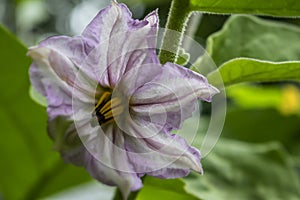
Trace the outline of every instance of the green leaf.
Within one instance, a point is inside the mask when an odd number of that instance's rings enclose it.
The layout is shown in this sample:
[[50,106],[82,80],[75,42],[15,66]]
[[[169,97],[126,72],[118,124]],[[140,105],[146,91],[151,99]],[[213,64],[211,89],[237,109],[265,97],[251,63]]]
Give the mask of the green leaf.
[[231,59],[243,57],[276,62],[295,60],[300,60],[300,46],[297,41],[300,41],[300,28],[283,23],[265,20],[252,16],[237,15],[229,18],[222,29],[222,30],[210,36],[207,41],[207,52],[208,54],[198,59],[195,65],[200,71],[211,58],[218,67]]
[[251,200],[255,199],[264,200],[279,200],[283,199],[292,200],[296,200],[300,198],[299,184],[289,156],[280,145],[276,143],[258,144],[252,144],[222,139],[213,150],[202,162],[204,169],[204,176],[194,173],[183,180],[187,183],[186,190],[195,195],[206,200],[222,200],[226,199],[235,200]]
[[52,142],[47,135],[46,130],[46,124],[47,118],[45,109],[33,102],[29,96],[29,88],[28,67],[32,61],[26,55],[27,49],[10,33],[0,26],[0,40],[1,48],[0,52],[1,68],[0,90],[1,94],[0,119],[1,123],[0,146],[0,155],[1,159],[0,168],[0,192],[4,199],[35,199],[58,191],[71,186],[91,179],[83,169],[64,164],[59,155],[52,151]]
[[[213,85],[220,86],[224,83],[225,86],[243,82],[250,82],[296,80],[300,80],[300,62],[296,60],[300,60],[300,45],[295,41],[300,41],[300,29],[296,27],[280,23],[276,23],[264,20],[251,16],[236,16],[230,18],[222,30],[209,38],[207,44],[207,54],[200,58],[193,67],[197,68],[200,71],[210,64],[210,56],[219,68],[207,75]],[[219,79],[220,74],[223,80]],[[295,60],[292,62],[289,60]]]
[[[211,84],[218,86],[224,85],[227,86],[238,83],[245,82],[265,82],[276,81],[291,80],[300,81],[300,61],[282,62],[274,63],[276,62],[270,62],[244,58],[239,59],[234,59],[224,64],[216,70],[208,74],[208,78]],[[219,79],[220,74],[223,80]]]
[[184,188],[185,185],[183,181],[179,179],[160,179],[152,177],[147,176],[144,181],[144,186],[138,194],[136,200],[154,200],[152,199],[161,200],[198,200],[200,199],[186,192]]
[[252,0],[190,0],[191,8],[193,10],[212,13],[231,14],[235,13],[254,14],[264,15],[279,16],[300,16],[300,2],[297,0],[272,0],[268,1]]

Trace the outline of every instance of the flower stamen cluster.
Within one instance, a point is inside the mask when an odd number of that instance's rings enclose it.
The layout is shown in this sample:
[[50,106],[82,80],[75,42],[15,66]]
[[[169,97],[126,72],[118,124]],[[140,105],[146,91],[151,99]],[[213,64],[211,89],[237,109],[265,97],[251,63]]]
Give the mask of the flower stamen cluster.
[[113,98],[110,97],[112,96],[111,92],[104,92],[100,98],[95,106],[95,109],[92,115],[93,117],[97,117],[97,120],[100,126],[106,124],[110,123],[114,121],[114,118],[118,117],[122,112],[123,110],[123,108],[121,104],[121,100],[120,99],[115,97]]

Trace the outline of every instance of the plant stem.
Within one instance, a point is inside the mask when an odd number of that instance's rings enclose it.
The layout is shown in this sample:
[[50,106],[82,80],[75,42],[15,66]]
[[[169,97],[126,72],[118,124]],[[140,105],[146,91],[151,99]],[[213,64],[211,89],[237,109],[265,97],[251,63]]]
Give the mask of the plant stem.
[[182,37],[184,33],[185,29],[186,23],[190,15],[191,11],[189,3],[189,0],[173,0],[171,6],[169,13],[169,16],[167,22],[166,28],[163,39],[161,50],[159,56],[160,62],[163,64],[167,62],[176,62],[178,51],[182,41]]
[[[123,196],[121,191],[118,187],[115,192],[115,194],[113,200],[123,200]],[[126,199],[129,200],[135,200],[137,196],[140,191],[141,190],[136,190],[138,191],[131,192],[128,198]],[[146,174],[145,176],[141,177],[142,182],[144,182],[144,181],[147,176]]]
[[119,188],[116,188],[116,189],[113,200],[123,200],[123,197],[121,192]]
[[[119,188],[117,188],[115,192],[115,194],[113,200],[122,200],[124,199],[122,194]],[[136,197],[139,191],[140,190],[133,192],[132,191],[127,199],[128,200],[134,200]]]

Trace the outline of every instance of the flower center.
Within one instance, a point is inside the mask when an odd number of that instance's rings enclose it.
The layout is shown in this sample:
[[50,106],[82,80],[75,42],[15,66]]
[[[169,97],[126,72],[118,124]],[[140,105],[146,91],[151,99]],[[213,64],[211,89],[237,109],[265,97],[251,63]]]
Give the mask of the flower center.
[[115,118],[121,114],[123,110],[123,108],[121,105],[121,101],[117,98],[111,98],[112,95],[111,92],[104,92],[102,96],[99,98],[98,102],[95,106],[95,110],[94,111],[93,116],[96,116],[99,124],[100,125],[106,124],[112,122],[114,119]]

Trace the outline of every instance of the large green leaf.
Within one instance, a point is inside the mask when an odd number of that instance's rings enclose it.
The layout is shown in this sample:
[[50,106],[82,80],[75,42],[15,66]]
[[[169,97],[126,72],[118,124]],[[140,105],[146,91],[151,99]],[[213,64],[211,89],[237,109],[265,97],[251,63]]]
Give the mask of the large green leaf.
[[144,186],[136,198],[136,200],[154,200],[152,199],[161,200],[198,200],[200,199],[186,192],[184,188],[185,185],[183,181],[179,179],[171,179],[167,180],[150,177],[149,176],[145,178],[144,182]]
[[[274,81],[292,79],[294,80],[299,78],[298,67],[298,63],[274,63],[293,60],[300,60],[300,47],[297,41],[300,41],[300,29],[297,27],[281,23],[264,20],[251,16],[240,16],[232,16],[226,23],[222,30],[209,37],[207,41],[207,54],[199,58],[193,67],[207,75],[211,70],[206,66],[212,66],[212,59],[217,67],[222,66],[219,70],[209,75],[214,84],[221,84],[217,74],[221,73],[225,85],[246,81]],[[249,60],[244,58],[252,58],[274,62],[268,62],[256,60]],[[236,59],[236,58],[244,57],[243,59]],[[287,69],[297,71],[287,71]]]
[[85,173],[83,169],[64,164],[61,160],[58,154],[52,151],[52,142],[48,137],[46,131],[46,121],[47,121],[45,108],[39,106],[30,99],[29,92],[28,67],[31,61],[26,56],[27,49],[17,41],[15,37],[0,26],[0,40],[1,48],[0,52],[1,68],[0,90],[1,94],[0,117],[1,124],[0,145],[0,192],[4,199],[14,200],[25,199],[33,199],[53,193],[66,187],[80,183],[84,181],[89,180],[89,176]]
[[228,140],[222,139],[209,155],[203,159],[204,175],[202,176],[195,173],[184,179],[187,185],[186,190],[205,200],[222,200],[226,199],[237,200],[251,200],[255,199],[264,200],[296,200],[300,198],[299,184],[288,154],[286,154],[283,148],[276,143],[260,144],[251,144]]
[[300,46],[297,41],[300,41],[300,28],[288,24],[261,19],[253,16],[235,15],[228,19],[222,30],[210,36],[207,41],[207,54],[197,60],[195,66],[201,70],[209,60],[211,58],[218,67],[224,63],[232,59],[242,57],[252,58],[276,62],[295,60],[300,60]]
[[[295,80],[300,81],[300,61],[288,62],[281,62],[277,63],[244,58],[239,59],[234,59],[226,63],[216,70],[208,74],[208,78],[212,84],[217,85],[223,85],[228,86],[234,84],[244,82],[263,82],[276,81],[291,80]],[[223,80],[219,79],[220,74]]]
[[264,15],[281,16],[300,16],[300,2],[297,0],[271,0],[267,1],[253,0],[190,0],[190,2],[192,9],[205,12],[219,13],[226,14],[238,13],[257,14]]

